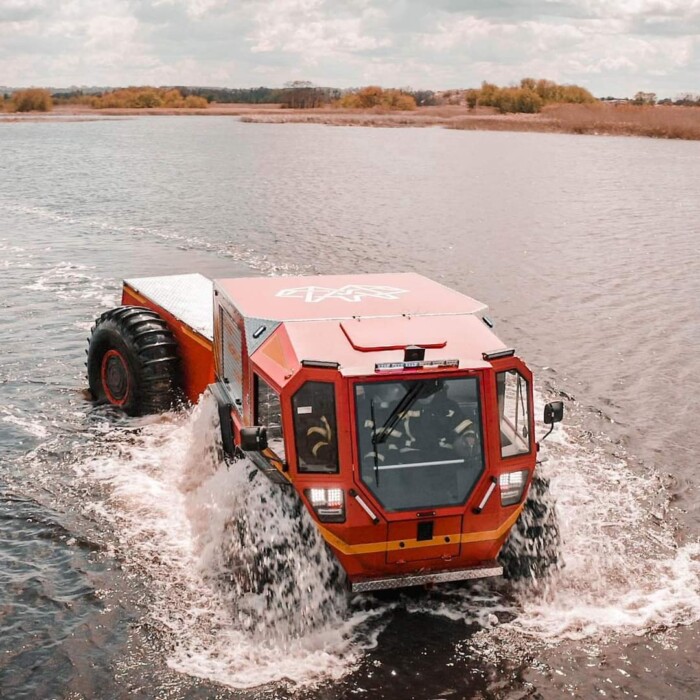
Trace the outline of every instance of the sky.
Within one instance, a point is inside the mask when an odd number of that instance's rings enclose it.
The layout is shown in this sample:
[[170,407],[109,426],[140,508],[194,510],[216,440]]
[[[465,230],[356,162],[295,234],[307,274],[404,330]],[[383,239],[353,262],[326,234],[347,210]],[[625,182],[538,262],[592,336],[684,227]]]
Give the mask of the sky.
[[345,88],[369,85],[437,90],[476,87],[484,80],[506,86],[526,76],[585,86],[597,96],[632,96],[638,91],[655,92],[659,98],[700,92],[700,0],[0,0],[0,85],[18,87],[177,85],[229,87],[280,86],[291,80],[308,80],[317,85]]

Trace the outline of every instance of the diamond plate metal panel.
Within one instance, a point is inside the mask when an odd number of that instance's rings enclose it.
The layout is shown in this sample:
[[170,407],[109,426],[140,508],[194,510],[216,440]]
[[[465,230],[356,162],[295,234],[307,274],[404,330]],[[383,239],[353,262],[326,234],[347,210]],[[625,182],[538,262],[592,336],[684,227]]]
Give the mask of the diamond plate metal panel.
[[202,275],[195,273],[191,274],[128,279],[123,280],[138,293],[152,301],[210,340],[213,339],[213,282]]
[[350,585],[352,592],[365,592],[375,590],[384,590],[434,583],[476,579],[490,577],[501,576],[503,572],[502,566],[488,566],[442,572],[427,572],[423,574],[411,575],[405,575],[387,578],[354,582]]

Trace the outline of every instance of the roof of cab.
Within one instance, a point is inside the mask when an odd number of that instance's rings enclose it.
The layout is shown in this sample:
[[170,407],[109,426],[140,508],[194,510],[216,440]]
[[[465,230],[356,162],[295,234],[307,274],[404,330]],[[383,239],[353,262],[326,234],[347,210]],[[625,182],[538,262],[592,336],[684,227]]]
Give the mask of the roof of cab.
[[383,274],[339,275],[304,277],[241,278],[215,280],[215,289],[226,296],[244,317],[283,322],[290,321],[400,316],[463,314],[487,313],[487,305],[415,273],[391,273]]
[[304,361],[339,363],[341,373],[352,376],[374,374],[376,363],[402,361],[406,346],[415,345],[425,348],[425,361],[457,361],[460,367],[479,368],[487,366],[482,352],[504,349],[504,345],[482,319],[488,308],[483,303],[415,273],[392,273],[333,276],[250,278],[215,280],[215,290],[231,303],[244,319],[248,350],[281,384]]
[[[375,342],[362,345],[353,340],[368,321],[361,318],[350,322],[306,322],[285,324],[284,328],[298,361],[319,361],[337,362],[343,375],[368,375],[374,373],[377,364],[403,361],[405,348],[413,344],[425,348],[425,360],[429,362],[456,361],[458,367],[475,369],[488,367],[489,363],[483,359],[483,353],[503,350],[506,346],[480,318],[470,314],[460,314],[447,321],[438,317],[398,318],[384,319],[381,329],[377,328],[373,335]],[[346,327],[348,323],[357,325],[349,334]],[[260,351],[265,352],[265,345]]]

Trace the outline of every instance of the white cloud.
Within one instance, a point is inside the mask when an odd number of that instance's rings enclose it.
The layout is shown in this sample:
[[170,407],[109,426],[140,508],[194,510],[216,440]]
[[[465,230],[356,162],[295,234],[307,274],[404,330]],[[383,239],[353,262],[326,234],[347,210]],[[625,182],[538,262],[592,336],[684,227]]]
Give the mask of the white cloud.
[[62,85],[193,84],[241,87],[257,84],[280,85],[291,79],[309,79],[324,85],[355,86],[370,83],[433,89],[474,86],[485,79],[502,83],[515,82],[526,75],[585,85],[598,94],[632,94],[641,88],[672,96],[683,91],[697,91],[700,71],[700,0],[363,0],[61,0],[0,0],[0,81],[10,85]]
[[217,13],[226,10],[230,4],[230,0],[154,0],[153,5],[157,7],[160,6],[173,5],[182,7],[191,18],[198,19],[212,13]]
[[351,53],[377,50],[391,45],[391,38],[372,35],[369,23],[382,17],[382,12],[378,8],[365,7],[355,16],[334,17],[329,11],[333,9],[323,0],[273,0],[262,5],[254,17],[256,28],[248,37],[253,52],[269,52],[278,51],[298,54],[311,61],[338,53]]

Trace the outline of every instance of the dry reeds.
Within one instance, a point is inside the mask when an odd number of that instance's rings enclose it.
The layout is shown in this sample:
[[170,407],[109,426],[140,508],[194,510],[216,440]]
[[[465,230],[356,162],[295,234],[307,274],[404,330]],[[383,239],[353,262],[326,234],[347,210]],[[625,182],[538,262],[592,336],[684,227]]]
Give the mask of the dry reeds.
[[[423,107],[410,111],[388,111],[382,108],[359,109],[344,109],[330,106],[305,110],[281,110],[280,105],[212,104],[208,109],[184,108],[118,108],[104,109],[102,113],[118,115],[142,113],[157,114],[200,114],[235,116],[247,122],[325,124],[339,126],[416,127],[438,126],[455,129],[474,130],[545,132],[586,134],[631,135],[659,138],[700,140],[700,107],[612,105],[603,103],[590,105],[581,104],[549,105],[539,114],[497,114],[495,108],[478,107],[471,109],[465,106],[450,105]],[[58,105],[54,111],[63,117],[74,117],[94,113],[87,104]],[[5,110],[15,111],[6,99]],[[17,115],[17,119],[28,118]]]
[[571,133],[588,134],[633,135],[657,138],[700,140],[700,108],[696,107],[618,105],[594,104],[592,105],[553,105],[545,108],[542,114],[543,118],[550,121],[555,130]]

